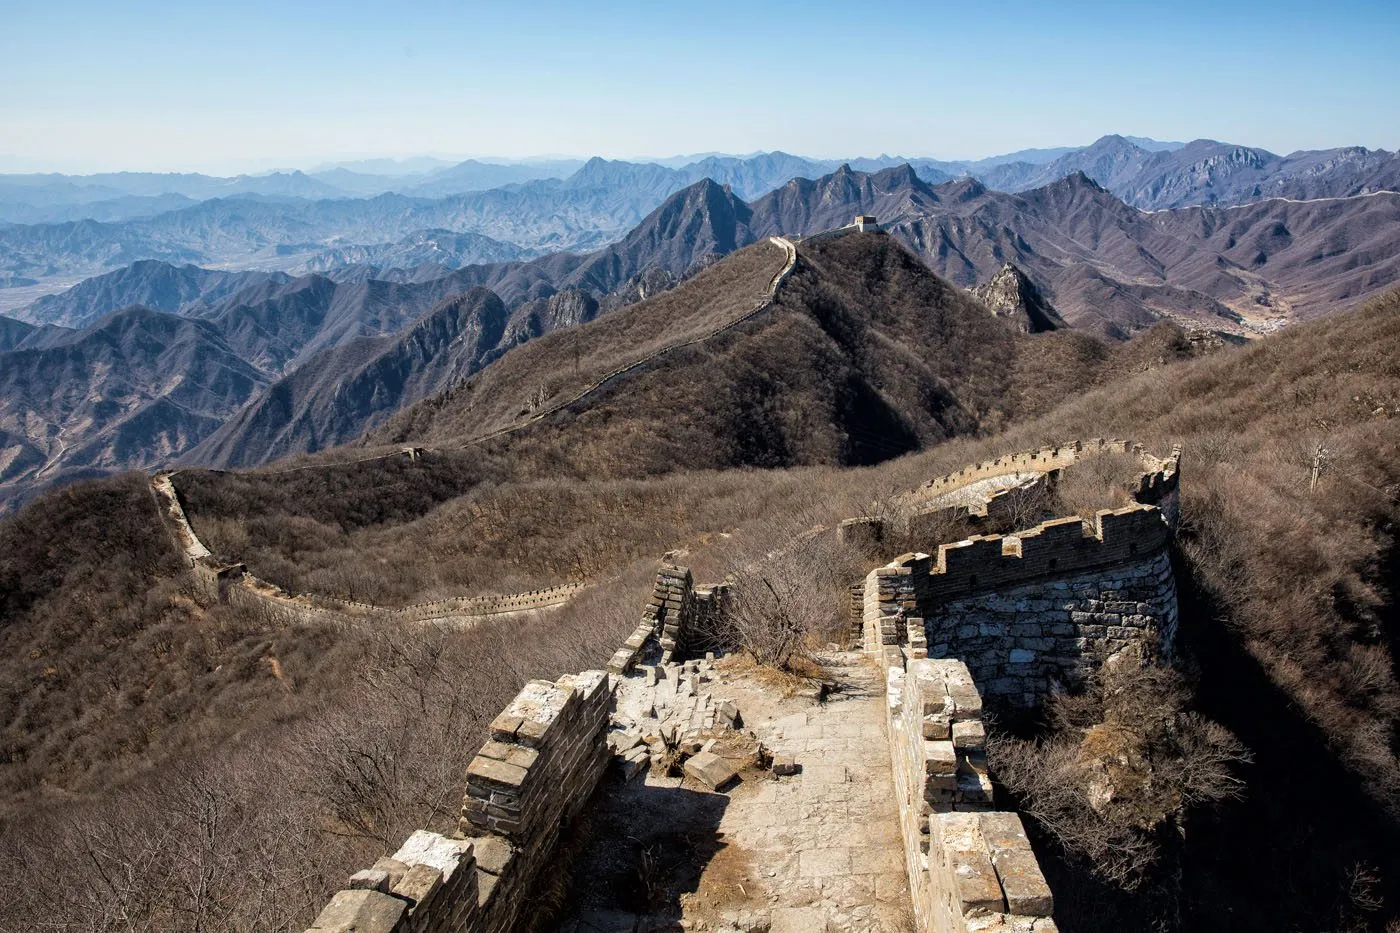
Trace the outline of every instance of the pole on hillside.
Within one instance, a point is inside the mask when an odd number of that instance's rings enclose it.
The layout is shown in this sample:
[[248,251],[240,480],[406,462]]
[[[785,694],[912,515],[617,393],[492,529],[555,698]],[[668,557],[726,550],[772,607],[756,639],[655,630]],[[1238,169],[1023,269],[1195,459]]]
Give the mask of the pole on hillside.
[[1310,494],[1315,491],[1321,475],[1326,466],[1326,462],[1328,457],[1328,452],[1324,445],[1320,443],[1316,446],[1312,463],[1310,482]]

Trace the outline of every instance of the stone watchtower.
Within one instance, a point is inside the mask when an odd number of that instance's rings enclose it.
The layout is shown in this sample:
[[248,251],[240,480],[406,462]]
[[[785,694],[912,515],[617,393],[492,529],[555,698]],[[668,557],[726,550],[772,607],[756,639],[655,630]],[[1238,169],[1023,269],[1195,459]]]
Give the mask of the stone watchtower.
[[853,226],[860,232],[877,232],[881,229],[876,217],[873,215],[862,215],[855,216]]

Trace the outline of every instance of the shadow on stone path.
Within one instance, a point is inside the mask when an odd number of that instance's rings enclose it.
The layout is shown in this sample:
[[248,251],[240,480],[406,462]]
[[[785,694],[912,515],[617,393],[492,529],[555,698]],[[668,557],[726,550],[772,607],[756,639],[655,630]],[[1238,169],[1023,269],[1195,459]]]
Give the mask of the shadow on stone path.
[[777,777],[765,770],[741,770],[742,781],[717,794],[693,781],[652,773],[625,785],[615,779],[602,794],[570,873],[570,888],[578,893],[569,919],[555,928],[563,933],[639,933],[643,931],[686,930],[806,933],[857,931],[900,933],[913,929],[889,753],[884,728],[884,691],[877,669],[857,652],[830,652],[819,658],[837,689],[824,703],[805,696],[782,696],[769,679],[753,669],[721,662],[705,689],[717,703],[732,699],[739,707],[743,725],[774,755],[792,755],[802,768],[795,776]]

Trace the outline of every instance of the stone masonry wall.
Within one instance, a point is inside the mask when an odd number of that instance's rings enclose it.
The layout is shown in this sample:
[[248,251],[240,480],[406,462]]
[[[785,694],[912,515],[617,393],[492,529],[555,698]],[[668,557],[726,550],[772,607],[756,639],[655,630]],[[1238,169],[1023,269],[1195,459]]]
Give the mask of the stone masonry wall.
[[198,538],[188,520],[169,473],[154,476],[150,485],[163,519],[192,572],[192,579],[205,598],[254,610],[281,624],[360,620],[400,622],[421,622],[451,616],[485,616],[546,608],[562,604],[584,588],[584,584],[570,583],[521,593],[452,598],[392,608],[325,596],[293,596],[274,584],[248,573],[244,564],[222,564]]
[[974,482],[1011,474],[1035,472],[1042,473],[1065,468],[1086,458],[1109,452],[1124,453],[1142,448],[1130,441],[1100,438],[1091,439],[1009,455],[969,465],[955,472],[934,479],[921,486],[913,495],[918,498],[935,498]]
[[1169,555],[1161,550],[1142,560],[1111,569],[1093,571],[1050,581],[1033,583],[924,608],[927,651],[930,657],[957,657],[966,663],[985,693],[1019,706],[1037,706],[1055,683],[1077,687],[1095,663],[1095,652],[1113,653],[1125,646],[1154,640],[1169,648],[1177,625],[1176,597]]
[[372,868],[352,876],[349,888],[336,894],[309,929],[321,933],[508,933],[529,911],[528,895],[551,856],[558,838],[590,798],[612,757],[606,738],[612,690],[607,673],[592,671],[548,681],[531,681],[491,725],[491,738],[471,762],[458,836],[416,831],[392,857],[379,860]]
[[909,659],[890,651],[886,671],[889,706],[888,732],[906,864],[917,929],[937,933],[965,933],[988,930],[1054,931],[1053,898],[1016,813],[994,811],[992,786],[987,773],[982,701],[967,667],[957,660]]
[[655,637],[661,649],[659,660],[664,663],[680,660],[693,650],[695,641],[703,632],[712,630],[728,598],[729,586],[724,583],[696,587],[689,569],[664,562],[658,571],[653,589],[638,626],[609,662],[606,670],[615,675],[626,674],[639,659],[645,646]]
[[939,546],[937,558],[918,553],[904,555],[867,576],[862,634],[864,648],[874,654],[901,645],[910,658],[953,657],[967,662],[985,694],[1014,706],[1035,706],[1055,682],[1073,684],[1081,680],[1097,651],[1112,652],[1129,643],[1155,640],[1169,652],[1177,621],[1176,595],[1168,553],[1170,531],[1157,507],[1141,505],[1097,513],[1090,527],[1076,517],[1048,522],[1015,535],[979,537]]
[[[1128,440],[1095,439],[1009,455],[972,465],[930,481],[894,501],[906,531],[917,535],[922,528],[935,528],[951,517],[996,522],[1015,510],[1019,498],[1037,487],[1053,487],[1062,469],[1106,453],[1131,453],[1139,459],[1143,467],[1133,499],[1141,504],[1158,505],[1174,528],[1179,511],[1178,497],[1180,448],[1176,446],[1166,459],[1149,455],[1141,445]],[[843,521],[837,536],[871,552],[885,534],[884,520],[866,517]],[[987,492],[975,501],[951,503],[957,492],[976,483],[1004,477],[1022,480]]]

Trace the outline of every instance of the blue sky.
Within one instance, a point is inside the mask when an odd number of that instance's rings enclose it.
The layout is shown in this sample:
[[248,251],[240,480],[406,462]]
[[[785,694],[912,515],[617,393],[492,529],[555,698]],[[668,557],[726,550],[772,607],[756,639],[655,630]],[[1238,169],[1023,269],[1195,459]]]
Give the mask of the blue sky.
[[0,0],[0,170],[191,170],[221,172],[310,165],[329,159],[417,154],[522,156],[547,153],[622,157],[779,149],[814,156],[896,154],[968,159],[1027,147],[1083,144],[1109,132],[1169,139],[1210,137],[1286,151],[1351,144],[1400,148],[1400,2],[1064,3],[943,4],[926,2],[564,3],[336,2],[143,3],[120,0]]

